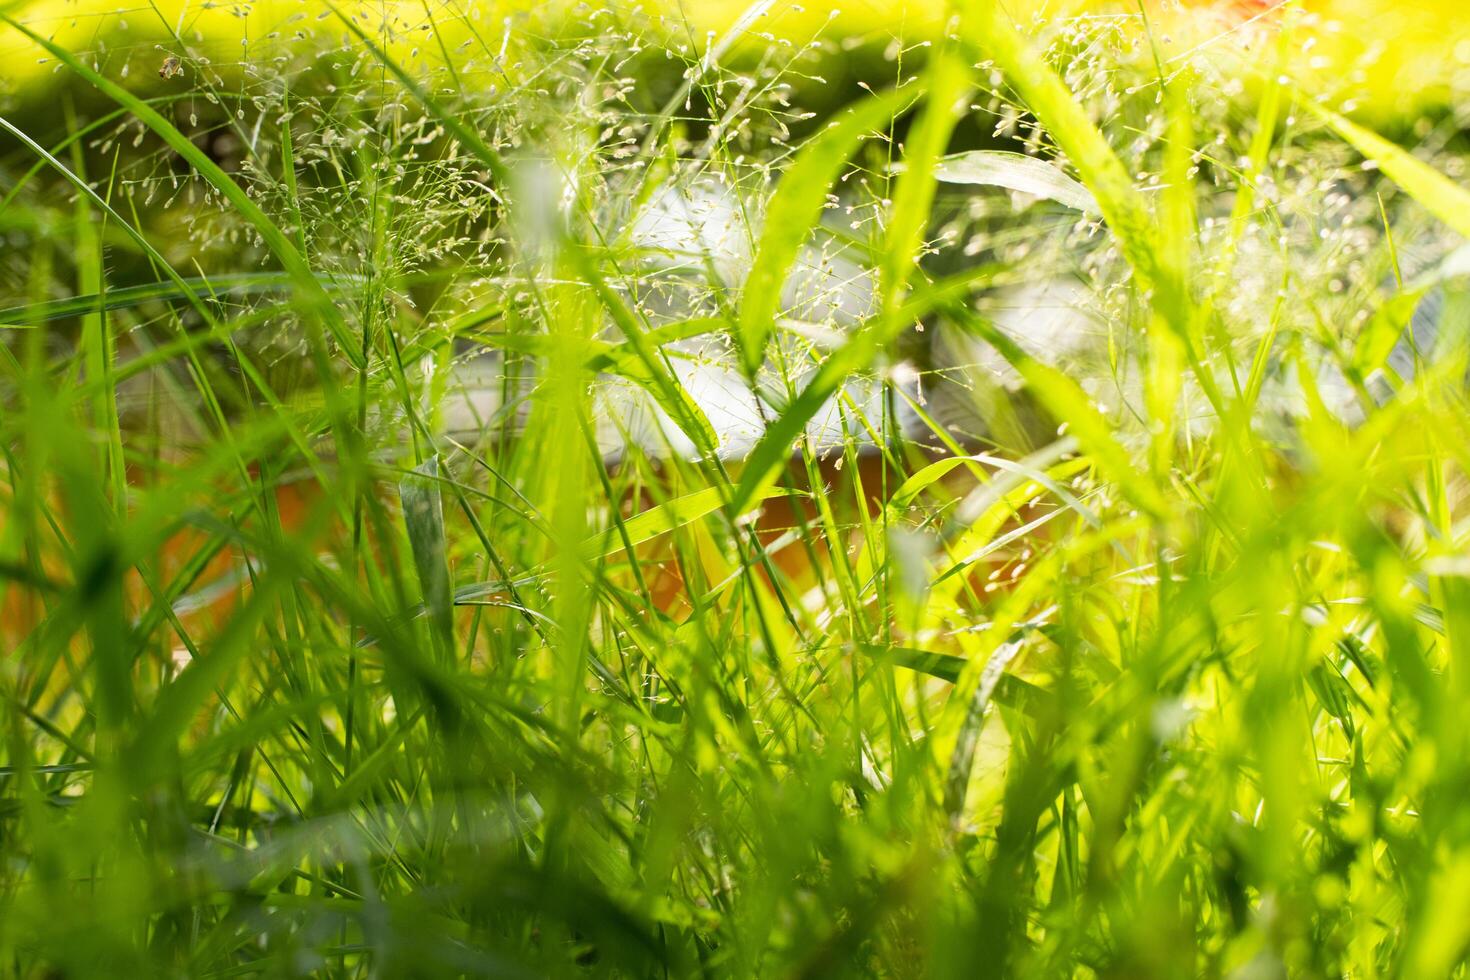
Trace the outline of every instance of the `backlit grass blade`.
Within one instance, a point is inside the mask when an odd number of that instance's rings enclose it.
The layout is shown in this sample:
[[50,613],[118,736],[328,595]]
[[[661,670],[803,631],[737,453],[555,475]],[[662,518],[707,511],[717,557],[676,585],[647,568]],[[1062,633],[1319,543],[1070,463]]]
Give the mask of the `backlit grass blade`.
[[879,309],[882,316],[897,317],[918,261],[931,214],[938,160],[945,153],[971,82],[971,69],[948,43],[937,49],[923,77],[925,104],[905,143],[900,174],[895,188],[879,259]]
[[1309,99],[1303,99],[1300,105],[1320,119],[1401,187],[1427,210],[1461,235],[1470,237],[1470,191],[1382,136]]
[[925,105],[910,136],[889,219],[886,243],[880,259],[880,299],[878,315],[858,330],[844,346],[828,355],[799,395],[773,420],[749,455],[731,505],[733,514],[741,513],[769,483],[783,460],[789,459],[794,444],[808,423],[854,371],[862,370],[910,324],[904,294],[916,263],[933,196],[935,163],[944,150],[957,119],[956,104],[967,88],[970,73],[956,53],[943,47],[926,73]]
[[893,120],[916,96],[912,90],[899,90],[873,96],[850,109],[805,144],[782,175],[766,211],[763,229],[754,260],[742,290],[738,318],[737,337],[745,370],[752,377],[763,361],[765,348],[780,307],[783,290],[802,247],[826,207],[828,190],[865,136]]
[[[1022,652],[1024,642],[1017,640],[1003,644],[991,653],[982,670],[954,747],[944,789],[944,807],[951,820],[957,820],[964,807],[980,734],[984,726],[991,700],[1012,661]],[[957,674],[955,683],[961,678]]]
[[689,439],[701,456],[713,455],[719,445],[719,437],[702,409],[689,394],[648,338],[649,333],[621,296],[609,287],[587,257],[582,254],[577,261],[610,316],[625,338],[625,352],[608,349],[608,366],[620,368],[622,373],[648,392]]
[[[623,534],[615,536],[610,546],[606,535],[598,535],[585,539],[582,550],[587,561],[611,557],[630,545],[635,546],[715,513],[724,505],[725,495],[721,487],[708,487],[664,502],[623,521]],[[772,489],[765,492],[763,499],[784,495],[784,490]]]

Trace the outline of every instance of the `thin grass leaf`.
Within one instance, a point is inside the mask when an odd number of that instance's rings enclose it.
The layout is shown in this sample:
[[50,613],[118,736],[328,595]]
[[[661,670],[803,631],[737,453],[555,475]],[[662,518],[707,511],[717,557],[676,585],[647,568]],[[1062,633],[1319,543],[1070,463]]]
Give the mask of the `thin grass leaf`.
[[970,9],[961,24],[961,35],[978,57],[995,64],[1073,164],[1129,263],[1146,288],[1153,288],[1162,312],[1172,323],[1181,324],[1189,308],[1186,288],[1162,262],[1149,209],[1125,167],[1104,136],[1050,65],[1041,57],[1011,21],[1011,13],[1001,4],[981,4]]
[[[860,644],[857,649],[881,663],[888,663],[951,683],[956,682],[969,662],[964,657],[912,647],[885,646],[876,644]],[[1046,689],[1014,674],[1001,671],[990,696],[994,702],[1029,714],[1036,713],[1051,695]]]
[[1323,121],[1432,214],[1462,236],[1470,237],[1470,192],[1392,142],[1310,99],[1300,102],[1309,112]]
[[993,651],[985,663],[955,742],[944,786],[944,810],[952,821],[957,821],[964,810],[977,746],[986,718],[991,699],[1007,669],[1025,646],[1022,641],[1013,641],[1002,645]]
[[1422,287],[1396,293],[1380,304],[1355,340],[1352,353],[1352,367],[1359,377],[1366,377],[1374,371],[1384,368],[1393,350],[1405,337],[1418,307],[1430,287]]
[[939,161],[935,171],[936,179],[943,183],[994,186],[1053,201],[1087,214],[1100,214],[1096,200],[1086,186],[1070,177],[1055,164],[1020,153],[994,150],[976,150],[946,156]]
[[[0,14],[0,19],[45,49],[68,68],[132,114],[160,137],[229,202],[230,206],[253,227],[310,303],[311,310],[322,318],[344,356],[356,365],[359,355],[346,323],[337,307],[287,236],[230,176],[172,124],[147,103],[86,65],[70,53],[7,15]],[[118,219],[125,229],[132,226]]]
[[439,486],[439,467],[437,457],[428,460],[414,469],[414,474],[404,478],[398,485],[404,520],[417,574],[432,625],[446,652],[452,650],[454,597],[451,588],[442,502]]
[[732,514],[742,513],[774,477],[783,461],[789,459],[797,438],[850,374],[865,367],[910,324],[911,307],[904,303],[907,284],[914,268],[934,190],[934,163],[942,153],[957,120],[956,105],[970,82],[970,71],[947,46],[939,51],[926,72],[926,101],[907,146],[904,167],[890,214],[886,246],[880,258],[880,295],[878,315],[858,330],[846,345],[829,354],[809,383],[767,428],[749,455],[731,502]]
[[[628,545],[636,546],[719,511],[725,505],[726,497],[721,487],[707,487],[652,507],[624,521],[622,535],[601,534],[585,539],[582,549],[584,560],[591,561],[609,558],[625,550]],[[769,489],[757,501],[787,495],[785,490]],[[607,540],[610,536],[614,538],[610,545]]]
[[949,313],[955,320],[994,346],[1021,375],[1041,403],[1059,420],[1063,421],[1084,452],[1130,501],[1152,517],[1161,518],[1167,513],[1168,505],[1150,478],[1135,465],[1131,456],[1116,439],[1111,427],[1077,383],[1060,371],[1030,356],[1005,334],[967,309],[952,306]]
[[905,144],[901,170],[885,230],[884,247],[879,256],[879,309],[882,315],[898,317],[917,260],[930,217],[935,188],[935,170],[937,162],[946,149],[971,81],[972,71],[952,46],[946,43],[936,51],[923,76],[925,104]]

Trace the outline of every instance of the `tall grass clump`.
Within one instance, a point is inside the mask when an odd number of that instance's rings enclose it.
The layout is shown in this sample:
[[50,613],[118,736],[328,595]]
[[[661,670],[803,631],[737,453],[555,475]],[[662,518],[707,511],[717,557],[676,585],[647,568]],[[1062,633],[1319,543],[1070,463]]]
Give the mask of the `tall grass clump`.
[[0,31],[43,67],[0,104],[0,966],[4,976],[1463,977],[1470,938],[1470,617],[1466,117],[1451,106],[1354,120],[1354,95],[1287,71],[1311,22],[1292,6],[1186,52],[1152,29],[1149,5],[1020,23],[991,4],[960,4],[929,34],[774,28],[764,1],[710,33],[657,6],[552,4],[525,14],[474,3],[319,3],[241,12],[237,36],[154,5],[98,20],[86,46],[53,40],[57,11],[0,2]]

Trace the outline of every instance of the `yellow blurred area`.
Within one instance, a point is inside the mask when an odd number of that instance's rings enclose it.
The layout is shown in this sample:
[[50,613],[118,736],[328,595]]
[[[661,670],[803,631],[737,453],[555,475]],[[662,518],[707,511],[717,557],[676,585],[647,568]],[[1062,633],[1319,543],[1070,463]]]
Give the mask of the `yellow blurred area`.
[[[1154,43],[1139,46],[1171,68],[1194,56],[1209,59],[1228,72],[1239,72],[1247,89],[1273,66],[1271,39],[1284,22],[1293,22],[1288,72],[1312,89],[1346,94],[1379,111],[1408,111],[1428,103],[1445,103],[1470,93],[1470,0],[1142,0],[1066,0],[1003,0],[1021,24],[1038,26],[1067,17],[1123,15],[1131,29],[1141,31],[1145,12]],[[123,75],[157,68],[167,53],[157,46],[179,35],[192,58],[205,57],[223,72],[232,63],[275,56],[283,46],[309,43],[313,37],[345,38],[344,28],[321,0],[252,0],[233,3],[201,0],[0,0],[0,10],[74,51],[87,52]],[[700,50],[734,28],[750,43],[773,40],[799,44],[818,38],[882,42],[899,37],[915,43],[939,34],[946,6],[939,0],[826,0],[819,2],[724,0],[620,0],[602,7],[627,10],[640,6],[674,38]],[[337,9],[355,13],[364,29],[381,38],[399,60],[437,62],[449,51],[455,59],[491,52],[502,42],[507,15],[538,30],[553,30],[557,17],[589,18],[588,5],[564,0],[537,3],[532,0],[342,0]],[[7,82],[15,88],[54,68],[38,48],[12,29],[0,25],[0,52]]]
[[[1406,111],[1470,95],[1470,0],[1141,0],[971,0],[1003,3],[1021,25],[1039,26],[1050,20],[1121,15],[1141,34],[1146,16],[1154,44],[1147,47],[1151,61],[1154,46],[1168,71],[1192,56],[1209,59],[1226,72],[1237,72],[1248,89],[1274,65],[1275,38],[1284,25],[1291,24],[1286,72],[1314,91],[1344,93],[1378,111]],[[943,25],[945,5],[941,0],[836,0],[816,5],[779,3],[751,29],[801,40],[822,32],[830,36],[876,35],[935,36]],[[700,0],[683,6],[708,31],[721,31],[750,7],[744,0]]]
[[[331,5],[313,0],[131,0],[14,0],[8,5],[0,0],[0,12],[74,53],[88,53],[95,67],[105,63],[115,75],[158,69],[169,53],[185,53],[193,62],[202,59],[224,74],[237,64],[266,61],[290,50],[336,39],[348,43],[349,33],[333,9],[349,16],[398,60],[411,63],[419,58],[441,61],[446,51],[458,61],[473,41],[483,50],[502,44],[507,14],[523,16],[547,10],[550,5],[529,0],[496,0],[492,2],[424,0],[345,0]],[[19,31],[0,24],[0,51],[11,83],[57,69],[54,60]]]

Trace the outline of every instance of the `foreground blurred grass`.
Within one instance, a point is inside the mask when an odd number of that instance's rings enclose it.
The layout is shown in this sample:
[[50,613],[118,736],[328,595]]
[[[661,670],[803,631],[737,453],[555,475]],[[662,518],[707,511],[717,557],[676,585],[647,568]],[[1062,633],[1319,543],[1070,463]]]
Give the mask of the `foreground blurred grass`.
[[[17,976],[383,975],[1460,976],[1470,936],[1470,754],[1464,483],[1469,454],[1464,271],[1463,121],[1444,109],[1411,122],[1416,156],[1377,143],[1270,70],[1243,103],[1204,61],[1159,83],[1131,46],[1142,25],[1048,24],[1044,56],[977,7],[920,65],[879,58],[901,95],[865,95],[842,126],[815,129],[791,94],[832,55],[775,45],[733,68],[671,40],[656,21],[582,12],[549,37],[523,27],[471,40],[475,59],[400,66],[370,17],[217,78],[190,47],[179,78],[157,79],[154,47],[140,48],[136,91],[112,60],[48,53],[74,82],[9,126],[1,154],[0,689],[0,969]],[[962,444],[948,429],[901,430],[901,352],[944,330],[1009,361],[1045,424]],[[682,367],[753,364],[769,426],[745,461],[631,445],[618,459],[596,450],[595,388],[616,376],[652,393],[695,447],[710,437]],[[1075,279],[1104,314],[1094,360],[1036,359],[983,315],[985,296],[1008,280]],[[985,136],[1081,179],[1101,221],[1054,202],[936,183],[939,155]],[[823,213],[834,254],[873,268],[874,307],[834,341],[832,319],[740,285],[782,282]],[[733,274],[718,243],[682,256],[638,245],[638,217],[715,184],[762,218]],[[448,438],[453,361],[493,350],[498,411]],[[885,402],[840,401],[845,438],[817,453],[802,425],[852,376],[887,382]],[[1393,368],[1388,349],[1432,295],[1445,341],[1413,371]],[[914,359],[927,385],[962,367]]]

